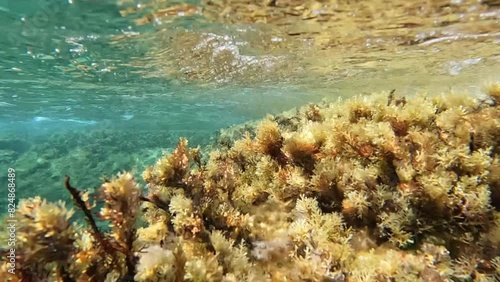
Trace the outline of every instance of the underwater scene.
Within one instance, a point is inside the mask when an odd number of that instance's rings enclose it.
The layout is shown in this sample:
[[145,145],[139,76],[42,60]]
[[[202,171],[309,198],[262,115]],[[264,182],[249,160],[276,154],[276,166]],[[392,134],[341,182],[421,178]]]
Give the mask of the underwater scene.
[[322,281],[329,282],[408,281],[500,281],[500,0],[0,0],[0,176],[0,281]]

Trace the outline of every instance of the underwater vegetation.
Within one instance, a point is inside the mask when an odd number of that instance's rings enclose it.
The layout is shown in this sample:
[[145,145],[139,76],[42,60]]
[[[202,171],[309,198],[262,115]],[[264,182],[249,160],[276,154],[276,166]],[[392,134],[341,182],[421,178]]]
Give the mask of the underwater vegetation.
[[[2,263],[0,277],[18,281],[499,281],[500,263],[500,84],[488,85],[484,98],[454,94],[431,96],[398,97],[394,91],[336,102],[305,106],[288,115],[269,116],[256,127],[233,138],[227,137],[204,158],[200,148],[189,148],[187,139],[180,139],[176,148],[143,172],[146,188],[139,187],[131,173],[124,172],[111,179],[105,179],[95,198],[73,186],[66,177],[64,185],[72,197],[76,208],[85,215],[86,222],[72,222],[74,211],[61,202],[49,202],[39,197],[20,200],[17,211],[16,275],[7,272],[8,264]],[[100,230],[98,222],[110,225],[108,230]]]
[[[134,138],[130,138],[129,132],[118,129],[108,129],[95,128],[84,132],[80,130],[68,131],[62,130],[54,134],[31,138],[23,138],[10,135],[0,140],[0,166],[7,167],[15,167],[17,172],[21,175],[30,175],[31,177],[16,179],[18,186],[31,188],[18,191],[17,197],[23,198],[38,194],[51,201],[61,199],[60,189],[45,190],[46,187],[61,187],[61,175],[67,174],[72,176],[72,181],[84,187],[91,187],[98,186],[99,177],[105,172],[111,174],[124,170],[131,170],[136,171],[138,176],[145,166],[155,161],[162,153],[157,144],[161,144],[166,147],[175,147],[178,136],[189,135],[191,144],[208,144],[212,131],[180,131],[174,128],[151,131],[140,129],[134,129]],[[7,170],[1,170],[0,175],[0,182],[7,182]],[[0,206],[8,202],[0,199]],[[44,179],[44,185],[40,185],[40,179]],[[0,212],[2,217],[6,209]],[[70,197],[64,197],[65,201]]]

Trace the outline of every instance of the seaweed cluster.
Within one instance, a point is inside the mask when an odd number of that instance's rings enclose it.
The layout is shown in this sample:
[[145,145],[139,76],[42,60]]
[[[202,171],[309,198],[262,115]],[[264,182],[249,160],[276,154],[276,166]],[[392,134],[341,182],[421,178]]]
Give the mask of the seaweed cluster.
[[[65,185],[88,222],[84,225],[69,221],[73,212],[60,203],[51,203],[36,197],[21,201],[17,212],[18,222],[17,270],[15,277],[0,268],[0,276],[15,281],[370,281],[499,281],[500,266],[500,85],[492,84],[481,99],[457,94],[437,96],[418,95],[410,98],[398,97],[393,92],[361,97],[330,104],[310,105],[300,109],[292,116],[268,116],[254,131],[211,151],[206,162],[199,148],[189,148],[187,140],[182,138],[173,152],[166,154],[142,174],[147,188],[142,190],[128,172],[109,180],[105,180],[97,196],[103,206],[96,220],[88,193],[80,192],[66,180]],[[100,230],[96,221],[109,223],[109,231]]]

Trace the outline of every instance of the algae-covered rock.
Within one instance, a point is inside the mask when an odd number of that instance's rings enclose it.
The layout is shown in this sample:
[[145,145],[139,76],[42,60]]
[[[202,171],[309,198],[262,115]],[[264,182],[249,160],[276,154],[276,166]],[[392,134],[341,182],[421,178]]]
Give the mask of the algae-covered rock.
[[0,150],[0,162],[5,163],[3,164],[8,165],[10,164],[17,158],[18,154],[16,151],[10,150],[2,150],[4,149]]
[[[142,192],[130,173],[124,173],[104,182],[97,195],[105,203],[97,220],[92,212],[95,206],[88,193],[80,192],[66,180],[65,185],[87,220],[87,226],[69,222],[73,212],[60,203],[56,204],[37,198],[22,201],[18,210],[19,227],[18,270],[12,280],[19,281],[35,276],[68,281],[114,279],[142,281],[395,281],[498,280],[500,257],[500,205],[498,201],[500,177],[500,114],[498,85],[491,85],[485,97],[475,98],[465,95],[451,95],[399,97],[393,92],[355,98],[341,102],[306,106],[281,115],[270,116],[255,125],[249,124],[221,134],[205,162],[198,148],[189,148],[187,139],[180,139],[177,147],[146,170],[143,175],[147,189]],[[139,224],[139,201],[143,201],[142,212],[143,223]],[[98,226],[109,222],[109,231],[100,231]],[[9,275],[5,265],[1,270],[3,277]],[[53,254],[55,249],[65,251],[58,255]]]
[[22,154],[23,153],[29,149],[30,145],[29,143],[21,139],[17,138],[14,137],[10,138],[7,136],[0,139],[0,150],[7,152],[7,151],[12,152],[14,152],[18,154]]

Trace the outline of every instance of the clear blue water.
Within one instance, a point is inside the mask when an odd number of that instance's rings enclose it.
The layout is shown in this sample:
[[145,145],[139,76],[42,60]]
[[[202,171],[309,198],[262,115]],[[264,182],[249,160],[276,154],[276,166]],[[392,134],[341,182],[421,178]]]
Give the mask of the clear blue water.
[[[263,50],[261,42],[276,42],[273,33],[250,25],[230,26],[208,22],[198,15],[159,24],[135,25],[136,15],[122,16],[117,2],[109,0],[64,1],[60,0],[1,0],[0,5],[0,25],[3,31],[0,41],[0,181],[6,183],[7,167],[16,168],[17,198],[39,195],[54,200],[66,196],[61,183],[64,175],[71,175],[75,187],[90,188],[100,185],[100,176],[110,176],[122,170],[132,170],[138,174],[160,156],[162,149],[172,148],[179,137],[188,137],[191,145],[206,145],[217,131],[228,126],[260,118],[270,113],[277,113],[310,102],[397,88],[400,93],[411,93],[419,89],[447,90],[456,87],[468,87],[475,91],[475,84],[498,69],[499,53],[481,49],[443,57],[434,49],[436,59],[429,64],[421,61],[422,50],[399,51],[390,56],[386,54],[324,57],[320,54],[306,62],[301,60],[310,53],[307,48]],[[217,59],[212,63],[199,56],[222,49],[233,52],[228,62]],[[196,46],[202,49],[198,55],[192,52]],[[221,73],[210,75],[214,68]],[[332,70],[318,72],[327,66]],[[184,1],[195,5],[199,1]]]
[[[241,85],[215,85],[210,86],[163,77],[145,78],[144,73],[156,71],[147,62],[136,67],[130,63],[134,60],[143,60],[155,45],[155,40],[144,42],[131,40],[112,45],[112,38],[118,35],[140,33],[147,35],[155,33],[155,26],[136,27],[131,19],[120,16],[119,8],[114,1],[66,1],[50,0],[42,1],[0,1],[0,24],[7,33],[0,37],[0,162],[2,183],[6,183],[7,168],[11,167],[17,170],[17,198],[39,195],[54,200],[64,195],[62,180],[65,174],[71,175],[75,186],[91,188],[99,185],[101,176],[110,176],[121,170],[132,170],[140,174],[145,165],[152,165],[163,149],[172,148],[180,136],[188,137],[192,145],[205,145],[217,130],[235,124],[261,117],[268,112],[278,112],[300,102],[292,97],[284,104],[280,100],[284,92],[300,92],[300,87],[289,87],[285,90],[274,84],[255,86]],[[170,26],[173,29],[183,29],[188,21]]]

